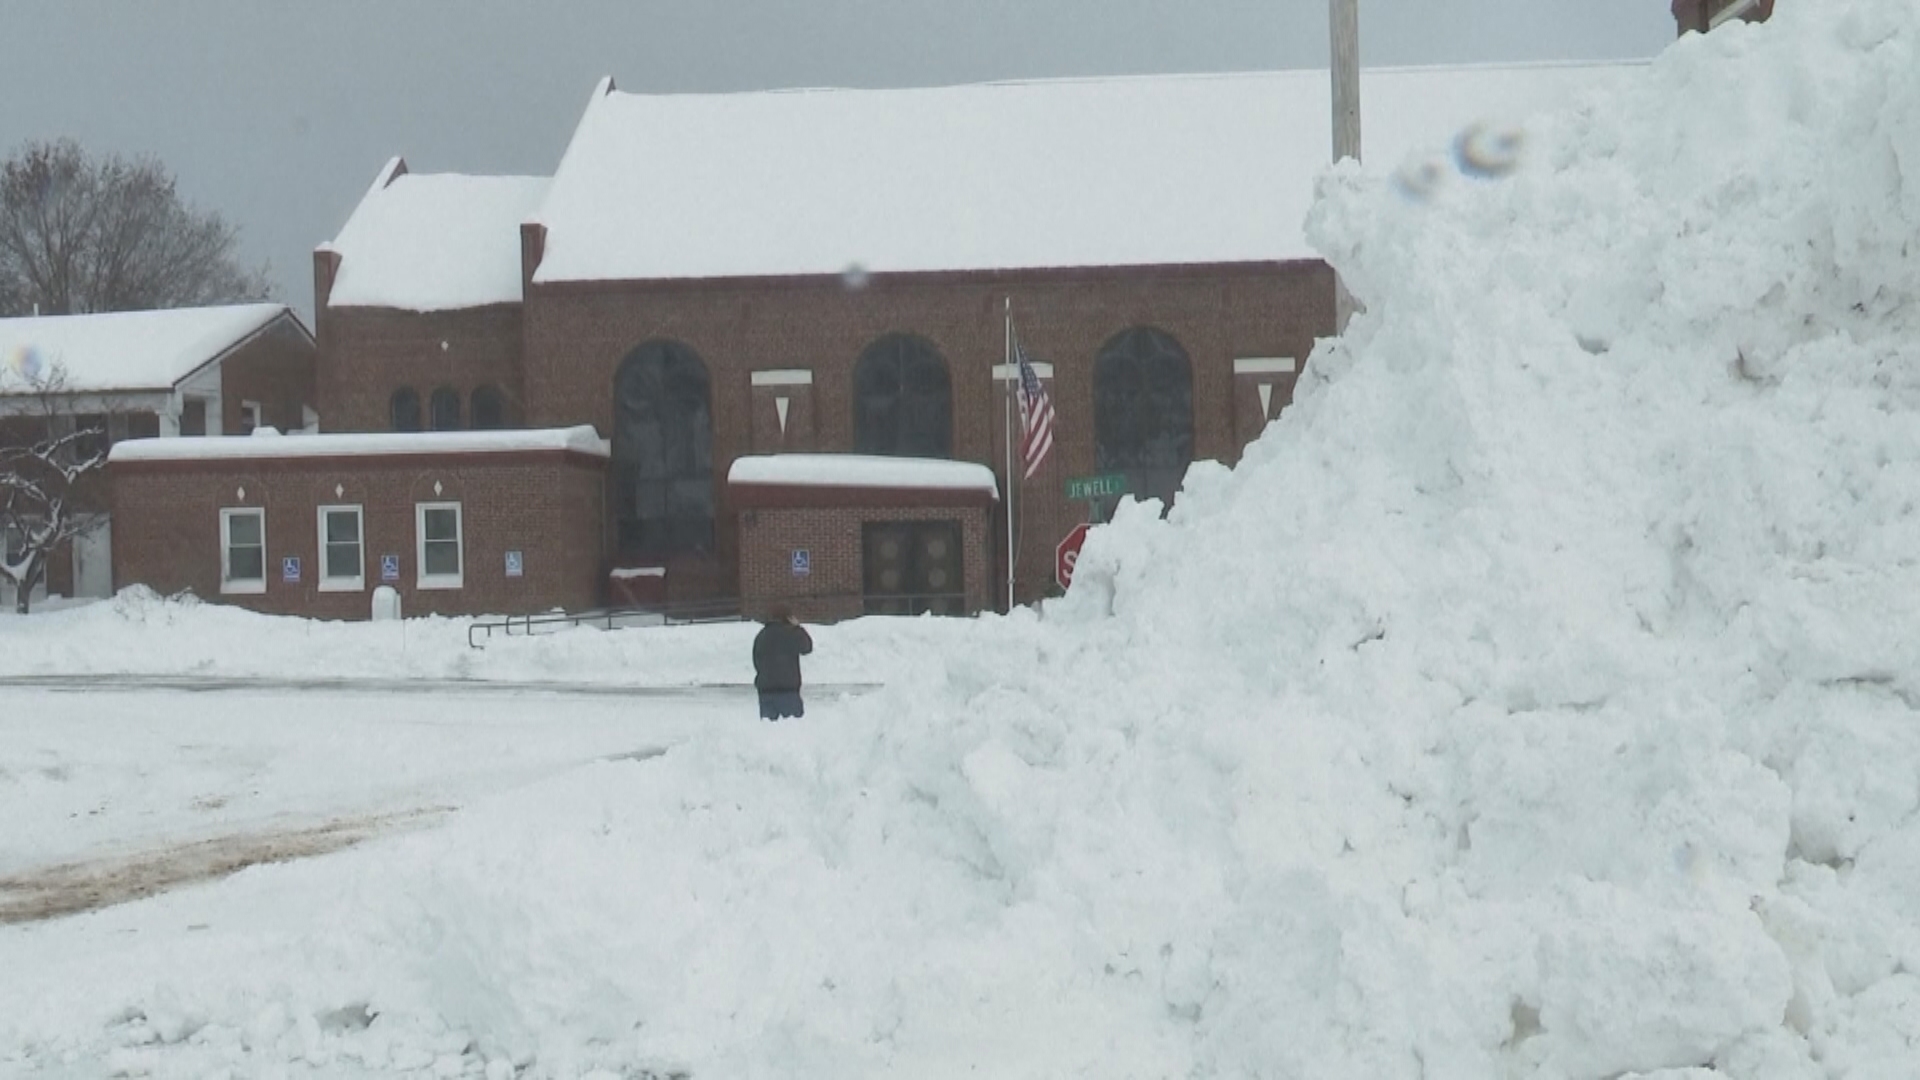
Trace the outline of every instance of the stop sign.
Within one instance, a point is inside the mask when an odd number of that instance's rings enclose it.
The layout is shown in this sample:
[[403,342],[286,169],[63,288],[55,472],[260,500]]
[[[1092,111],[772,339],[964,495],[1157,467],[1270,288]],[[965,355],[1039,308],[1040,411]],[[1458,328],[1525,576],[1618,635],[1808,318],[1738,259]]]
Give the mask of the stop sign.
[[1088,533],[1089,527],[1085,522],[1075,526],[1059,543],[1056,548],[1056,579],[1061,589],[1066,589],[1070,586],[1078,556]]

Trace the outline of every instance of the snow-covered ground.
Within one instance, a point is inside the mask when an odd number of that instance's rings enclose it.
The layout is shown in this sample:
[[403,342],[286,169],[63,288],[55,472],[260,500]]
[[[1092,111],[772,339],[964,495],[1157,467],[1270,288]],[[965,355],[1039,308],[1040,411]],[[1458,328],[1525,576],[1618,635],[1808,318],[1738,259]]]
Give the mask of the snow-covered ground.
[[281,832],[345,819],[405,816],[459,806],[499,789],[518,786],[612,755],[661,753],[705,726],[754,714],[751,695],[575,696],[436,688],[430,695],[237,689],[232,692],[120,690],[108,686],[80,692],[0,687],[0,797],[8,825],[0,837],[0,881],[37,867],[175,848],[212,837]]
[[[0,679],[79,675],[330,680],[435,679],[657,687],[746,686],[752,681],[750,646],[755,627],[739,623],[706,624],[645,633],[541,627],[529,638],[522,629],[475,634],[479,649],[468,646],[472,620],[430,617],[369,625],[295,620],[266,620],[238,608],[161,599],[137,588],[112,599],[23,618],[0,612]],[[808,663],[806,674],[811,683],[867,684],[900,653],[966,639],[969,624],[928,619],[860,621],[822,631],[834,644]]]
[[[288,732],[238,734],[275,716],[206,720],[201,699],[152,691],[133,699],[150,717],[87,729],[88,697],[0,688],[0,706],[77,710],[72,724],[26,723],[5,761],[72,760],[70,807],[109,800],[144,749],[166,770],[193,726],[266,755],[281,808],[380,805],[410,782],[390,754],[449,763],[417,790],[455,808],[348,848],[81,915],[0,928],[0,1075],[350,1075],[388,1071],[529,1076],[1296,1077],[1318,1080],[1904,1080],[1920,1074],[1920,311],[1920,0],[1800,0],[1767,23],[1684,40],[1616,90],[1528,126],[1521,144],[1483,132],[1467,154],[1332,174],[1308,228],[1368,307],[1343,343],[1316,350],[1295,403],[1234,471],[1198,465],[1171,519],[1129,510],[1088,539],[1070,595],[1041,612],[965,621],[871,620],[823,630],[810,678],[883,685],[775,727],[696,695],[656,721],[601,713],[564,736],[565,718],[465,723],[470,699],[401,694],[343,729],[284,698]],[[577,632],[467,651],[460,623],[329,627],[136,598],[0,625],[0,674],[136,670],[682,685],[741,681],[747,627]],[[182,823],[229,811],[180,805],[203,788],[240,791],[240,768],[189,754],[146,800]],[[6,850],[75,853],[130,837],[36,812],[38,836]],[[9,828],[20,781],[0,781]]]

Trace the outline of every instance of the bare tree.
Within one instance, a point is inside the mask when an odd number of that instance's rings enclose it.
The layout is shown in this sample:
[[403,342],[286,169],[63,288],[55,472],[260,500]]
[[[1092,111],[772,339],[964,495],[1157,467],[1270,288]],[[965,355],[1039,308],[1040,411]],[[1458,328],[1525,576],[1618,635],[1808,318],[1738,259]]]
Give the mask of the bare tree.
[[108,454],[108,432],[104,413],[96,424],[82,421],[66,406],[66,377],[57,364],[45,373],[31,376],[24,391],[0,398],[0,580],[15,587],[17,613],[30,614],[32,592],[44,581],[49,560],[57,550],[92,531],[104,520],[88,497],[86,479],[104,469]]
[[201,211],[184,202],[171,175],[155,158],[91,157],[72,140],[28,144],[0,166],[0,315],[65,314],[183,307],[266,299],[269,292],[265,268],[244,270],[236,259],[237,229],[216,213]]

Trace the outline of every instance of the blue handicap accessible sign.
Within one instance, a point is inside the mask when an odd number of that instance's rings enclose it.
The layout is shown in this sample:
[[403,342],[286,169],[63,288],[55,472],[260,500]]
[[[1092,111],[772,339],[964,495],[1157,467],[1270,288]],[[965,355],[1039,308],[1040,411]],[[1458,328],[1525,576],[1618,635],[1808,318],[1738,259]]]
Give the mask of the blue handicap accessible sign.
[[810,575],[810,552],[806,549],[796,549],[792,551],[791,562],[792,574],[797,577],[804,577]]
[[400,576],[400,557],[396,554],[383,554],[380,562],[381,570],[381,577],[383,581],[397,581]]
[[296,556],[288,556],[283,558],[283,582],[288,583],[299,583],[301,579],[301,559]]
[[508,578],[517,578],[523,576],[523,570],[524,566],[522,552],[518,551],[507,551],[505,555],[505,573]]

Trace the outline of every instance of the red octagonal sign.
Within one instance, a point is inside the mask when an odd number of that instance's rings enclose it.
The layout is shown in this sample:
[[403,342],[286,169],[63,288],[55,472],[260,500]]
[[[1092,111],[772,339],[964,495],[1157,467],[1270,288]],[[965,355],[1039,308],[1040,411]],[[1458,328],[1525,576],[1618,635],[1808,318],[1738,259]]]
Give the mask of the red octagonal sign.
[[1070,585],[1080,551],[1088,533],[1089,527],[1085,522],[1075,526],[1056,547],[1056,579],[1061,589],[1067,589]]

